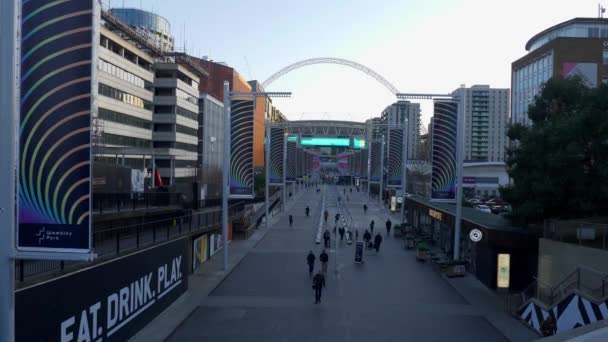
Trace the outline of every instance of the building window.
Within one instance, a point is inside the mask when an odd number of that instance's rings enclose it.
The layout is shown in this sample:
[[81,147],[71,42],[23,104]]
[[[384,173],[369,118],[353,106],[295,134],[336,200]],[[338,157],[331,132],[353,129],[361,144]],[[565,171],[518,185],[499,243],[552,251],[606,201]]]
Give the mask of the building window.
[[131,137],[129,136],[124,136],[106,133],[102,133],[103,135],[103,140],[104,144],[109,145],[115,145],[132,147],[143,148],[150,148],[152,142],[149,140]]
[[187,135],[197,136],[197,130],[192,128],[180,125],[176,125],[176,130],[178,133],[189,134]]
[[141,108],[148,110],[152,110],[153,106],[151,102],[125,92],[106,85],[99,82],[98,93],[101,95],[112,98],[119,101]]
[[195,113],[178,106],[177,105],[176,110],[177,115],[183,116],[183,117],[196,121],[198,121],[198,115]]
[[103,108],[98,108],[98,117],[101,119],[118,123],[135,127],[139,128],[148,129],[148,131],[151,127],[151,122],[147,120],[135,117]]
[[104,72],[122,80],[130,83],[141,88],[148,90],[152,90],[152,83],[147,81],[140,77],[126,70],[106,61],[102,59],[98,59],[98,69]]
[[185,92],[180,89],[176,89],[176,96],[196,105],[198,105],[198,101],[197,97],[191,95]]

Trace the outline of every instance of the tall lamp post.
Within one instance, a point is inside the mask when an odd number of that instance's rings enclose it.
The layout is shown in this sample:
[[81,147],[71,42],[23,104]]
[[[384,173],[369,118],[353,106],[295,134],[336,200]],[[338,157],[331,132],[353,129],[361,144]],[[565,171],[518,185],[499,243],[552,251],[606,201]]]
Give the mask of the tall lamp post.
[[407,167],[407,163],[408,153],[407,149],[408,145],[409,134],[407,134],[408,124],[408,118],[406,117],[403,122],[402,147],[402,192],[401,215],[401,219],[402,223],[406,223],[405,214],[406,193],[407,187],[406,188]]
[[15,174],[17,167],[17,127],[19,120],[17,102],[17,77],[18,73],[17,68],[16,38],[18,33],[17,26],[20,22],[17,13],[17,7],[18,1],[10,0],[2,0],[0,4],[0,32],[2,32],[2,39],[0,39],[0,73],[5,81],[0,84],[0,109],[3,114],[2,125],[0,125],[0,136],[4,140],[0,145],[0,159],[4,164],[1,169],[0,183],[2,188],[8,190],[0,194],[0,222],[2,222],[2,231],[0,241],[0,342],[12,342],[15,338],[14,322],[15,306],[14,294],[15,286],[15,263],[13,258],[16,226],[15,208],[16,202],[13,189],[15,189]]
[[443,99],[450,100],[458,102],[456,142],[456,184],[457,188],[456,195],[456,205],[454,239],[454,260],[460,259],[460,244],[461,232],[462,210],[462,182],[464,151],[464,137],[466,105],[466,91],[463,84],[456,94],[433,94],[401,93],[397,94],[397,98],[401,100],[416,99],[428,99],[426,100]]
[[[228,267],[228,247],[227,243],[228,227],[228,198],[230,194],[230,182],[229,178],[231,165],[230,159],[231,153],[231,99],[235,96],[252,96],[254,99],[258,97],[281,97],[285,98],[291,96],[291,92],[257,92],[259,91],[250,92],[230,91],[230,86],[228,81],[224,81],[224,135],[223,158],[224,161],[222,179],[223,184],[222,191],[222,240],[224,248],[224,270],[227,271]],[[269,219],[268,186],[268,164],[266,164],[265,206],[266,222],[267,228]],[[268,161],[268,153],[265,160]],[[266,133],[268,138],[268,131]],[[255,107],[252,109],[255,111]]]

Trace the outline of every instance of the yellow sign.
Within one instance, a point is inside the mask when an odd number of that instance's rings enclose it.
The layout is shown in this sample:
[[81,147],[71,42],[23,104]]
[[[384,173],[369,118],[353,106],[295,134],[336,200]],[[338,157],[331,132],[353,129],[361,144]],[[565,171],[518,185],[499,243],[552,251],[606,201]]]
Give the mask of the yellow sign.
[[395,196],[391,196],[391,211],[396,211],[396,198]]
[[497,288],[509,288],[510,282],[510,254],[498,254],[497,271]]
[[432,209],[429,209],[429,216],[430,216],[438,220],[442,221],[443,219],[443,213],[436,211]]

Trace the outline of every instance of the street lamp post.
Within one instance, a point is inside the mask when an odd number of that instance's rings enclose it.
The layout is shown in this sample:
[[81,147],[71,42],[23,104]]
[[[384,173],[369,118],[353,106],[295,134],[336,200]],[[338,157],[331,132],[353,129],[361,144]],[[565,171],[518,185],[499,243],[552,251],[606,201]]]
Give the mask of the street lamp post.
[[403,126],[402,143],[402,191],[401,214],[401,219],[402,223],[406,223],[405,214],[405,209],[407,185],[406,181],[407,173],[407,163],[408,153],[407,149],[408,145],[409,134],[407,134],[408,124],[408,118],[404,118]]
[[286,210],[287,194],[287,184],[286,180],[287,166],[287,132],[284,132],[283,147],[283,173],[282,177],[283,189],[283,198],[282,203],[283,203],[282,207],[284,212]]
[[380,173],[379,192],[379,196],[378,196],[381,206],[384,206],[383,199],[383,192],[384,172],[384,143],[385,145],[384,136],[385,138],[384,133],[381,137],[380,162]]
[[462,210],[462,178],[463,170],[464,148],[464,134],[465,124],[466,102],[466,90],[464,84],[459,90],[458,95],[448,94],[429,94],[401,93],[397,94],[397,98],[401,100],[414,99],[423,99],[432,100],[438,98],[448,99],[459,102],[457,114],[456,155],[456,205],[454,235],[454,260],[460,259],[460,244],[461,232]]
[[17,65],[16,40],[18,32],[17,26],[19,22],[17,14],[17,1],[9,0],[2,0],[0,4],[0,32],[2,32],[2,39],[0,39],[0,74],[5,82],[0,83],[0,108],[3,114],[2,125],[0,125],[0,135],[4,141],[0,145],[0,159],[3,163],[0,173],[0,182],[2,189],[8,190],[0,194],[0,222],[2,222],[2,236],[0,240],[0,342],[12,342],[15,338],[15,332],[14,328],[15,322],[15,298],[14,294],[15,288],[15,263],[13,258],[16,220],[15,213],[16,199],[14,195],[15,183],[15,174],[17,167],[17,145],[18,137],[16,133],[19,119],[17,105],[17,78],[18,72]]

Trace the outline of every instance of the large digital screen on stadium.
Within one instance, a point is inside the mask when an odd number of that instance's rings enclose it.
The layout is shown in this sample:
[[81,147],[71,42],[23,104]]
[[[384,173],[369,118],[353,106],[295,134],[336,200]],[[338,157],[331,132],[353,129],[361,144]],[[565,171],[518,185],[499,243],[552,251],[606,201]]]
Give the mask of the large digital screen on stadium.
[[363,149],[366,147],[366,143],[364,139],[357,138],[353,138],[353,147],[356,149]]
[[327,146],[346,147],[350,147],[350,138],[327,138],[315,137],[307,138],[303,137],[300,142],[302,146]]

